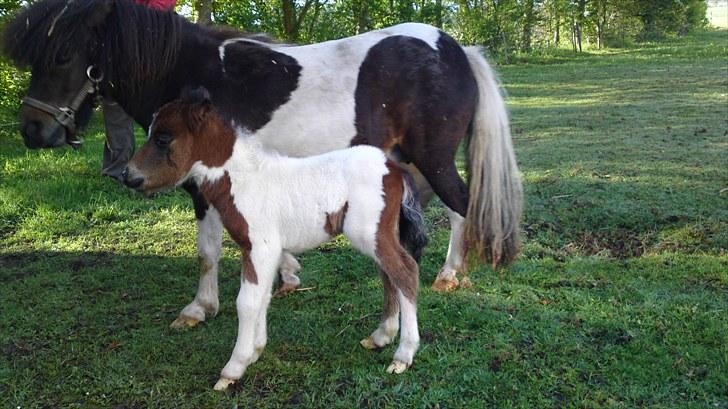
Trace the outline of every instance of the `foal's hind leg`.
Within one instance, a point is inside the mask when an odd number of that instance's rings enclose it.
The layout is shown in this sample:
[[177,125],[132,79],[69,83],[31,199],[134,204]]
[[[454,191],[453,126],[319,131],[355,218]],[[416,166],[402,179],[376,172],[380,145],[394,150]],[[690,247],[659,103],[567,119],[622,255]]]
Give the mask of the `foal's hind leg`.
[[295,291],[300,285],[300,280],[297,274],[301,267],[299,263],[291,253],[283,252],[281,259],[281,263],[279,267],[279,270],[281,278],[281,286],[274,292],[274,297],[280,297],[285,296]]
[[380,268],[379,271],[383,284],[384,290],[384,308],[378,328],[368,337],[359,342],[365,349],[374,349],[383,347],[391,343],[399,330],[399,302],[397,298],[397,292],[388,275]]
[[379,263],[382,269],[389,279],[395,292],[400,311],[401,326],[400,333],[400,341],[392,362],[387,369],[387,373],[402,373],[412,364],[413,358],[419,346],[419,336],[417,318],[417,296],[419,281],[419,276],[417,264],[411,256],[396,242],[386,242],[383,246],[378,246]]

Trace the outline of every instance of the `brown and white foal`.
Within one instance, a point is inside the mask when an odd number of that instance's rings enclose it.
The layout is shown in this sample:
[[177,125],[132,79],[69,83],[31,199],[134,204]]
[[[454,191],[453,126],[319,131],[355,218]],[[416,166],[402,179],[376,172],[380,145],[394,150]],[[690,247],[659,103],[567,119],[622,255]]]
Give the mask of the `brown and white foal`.
[[213,108],[206,90],[198,89],[184,94],[182,98],[160,108],[149,132],[149,139],[130,161],[126,176],[127,184],[148,195],[193,178],[209,201],[219,213],[225,227],[242,250],[241,288],[236,301],[239,323],[237,340],[231,357],[223,369],[214,389],[223,390],[242,376],[248,365],[256,361],[266,344],[266,314],[276,273],[286,255],[311,249],[343,232],[355,248],[373,259],[379,268],[385,291],[384,311],[378,328],[360,343],[366,348],[382,347],[392,342],[402,324],[400,342],[387,373],[401,373],[410,366],[419,343],[416,307],[419,274],[417,263],[403,247],[404,244],[413,254],[419,254],[425,241],[422,217],[406,174],[386,158],[382,150],[369,146],[358,146],[321,155],[302,158],[284,157],[265,149],[244,130],[223,119]]

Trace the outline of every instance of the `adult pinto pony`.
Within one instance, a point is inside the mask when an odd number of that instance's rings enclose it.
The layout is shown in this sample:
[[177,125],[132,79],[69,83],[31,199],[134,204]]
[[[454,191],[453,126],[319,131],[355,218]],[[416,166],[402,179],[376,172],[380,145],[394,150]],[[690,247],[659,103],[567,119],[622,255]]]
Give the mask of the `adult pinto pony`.
[[[447,258],[432,288],[443,290],[457,287],[456,272],[462,268],[465,254],[469,248],[493,264],[510,262],[517,254],[522,189],[511,140],[507,112],[492,70],[476,48],[463,48],[444,32],[423,24],[404,24],[344,39],[305,46],[283,45],[228,29],[218,30],[194,25],[174,13],[154,11],[125,0],[43,0],[22,11],[6,28],[3,51],[19,65],[32,68],[32,80],[21,112],[23,141],[30,148],[53,147],[76,143],[75,130],[88,122],[94,93],[113,98],[140,124],[149,129],[154,111],[178,96],[184,87],[206,86],[217,109],[265,146],[289,156],[308,156],[363,143],[381,147],[393,158],[409,165],[425,203],[435,193],[447,207],[452,231]],[[180,314],[173,326],[193,325],[216,314],[218,307],[217,273],[222,237],[220,214],[206,202],[195,183],[183,185],[193,198],[197,221],[201,275],[197,296]],[[456,149],[465,140],[468,185],[460,178],[455,165]],[[299,266],[295,259],[286,255],[282,271],[295,278]]]

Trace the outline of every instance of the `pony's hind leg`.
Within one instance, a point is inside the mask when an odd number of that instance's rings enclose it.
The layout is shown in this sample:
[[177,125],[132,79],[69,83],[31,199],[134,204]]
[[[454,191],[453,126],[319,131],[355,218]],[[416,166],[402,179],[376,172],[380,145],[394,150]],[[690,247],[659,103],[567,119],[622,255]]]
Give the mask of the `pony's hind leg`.
[[450,223],[451,231],[447,254],[445,262],[431,288],[436,291],[450,291],[456,289],[460,284],[456,274],[462,270],[464,258],[464,240],[463,238],[465,226],[465,218],[447,207],[446,209]]
[[295,291],[300,285],[300,280],[297,274],[301,268],[300,264],[292,254],[284,251],[282,255],[279,270],[281,278],[281,285],[275,292],[274,297],[280,297],[285,296]]
[[397,292],[388,275],[380,268],[379,271],[383,284],[384,290],[384,307],[378,328],[368,337],[359,342],[365,349],[374,349],[383,347],[391,343],[399,330],[399,302],[397,298]]
[[[219,308],[218,289],[218,264],[221,252],[223,232],[223,226],[218,212],[212,207],[208,207],[204,212],[204,216],[197,220],[198,228],[198,248],[200,271],[200,276],[197,293],[193,301],[184,308],[170,326],[176,329],[191,327],[195,326],[200,322],[217,314]],[[198,216],[202,215],[198,211]]]
[[438,166],[430,166],[422,170],[432,187],[434,191],[446,206],[451,228],[451,232],[447,256],[445,262],[432,286],[434,291],[448,291],[457,288],[459,284],[456,274],[462,270],[463,266],[465,247],[464,241],[465,219],[468,203],[468,188],[457,172],[454,161],[444,161]]

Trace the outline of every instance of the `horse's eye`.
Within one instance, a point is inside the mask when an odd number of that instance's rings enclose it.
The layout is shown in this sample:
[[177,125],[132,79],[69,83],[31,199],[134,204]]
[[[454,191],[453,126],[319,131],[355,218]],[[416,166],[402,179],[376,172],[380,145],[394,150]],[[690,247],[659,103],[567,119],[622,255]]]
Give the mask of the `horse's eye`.
[[73,55],[70,49],[64,49],[57,53],[56,58],[55,56],[55,61],[57,65],[62,66],[69,64],[73,58]]
[[155,134],[155,144],[160,148],[167,148],[172,140],[173,139],[171,134],[164,132],[159,132]]

